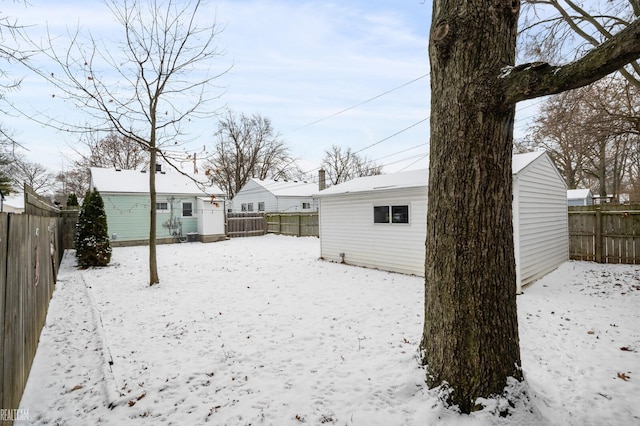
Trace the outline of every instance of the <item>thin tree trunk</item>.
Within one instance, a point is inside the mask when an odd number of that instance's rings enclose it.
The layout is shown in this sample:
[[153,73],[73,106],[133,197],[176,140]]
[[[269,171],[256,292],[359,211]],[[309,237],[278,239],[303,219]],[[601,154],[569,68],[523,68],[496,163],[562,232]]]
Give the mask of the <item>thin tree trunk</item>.
[[515,103],[505,105],[498,81],[501,69],[514,63],[518,1],[466,1],[464,14],[456,3],[435,0],[429,50],[431,69],[431,129],[425,279],[425,320],[422,342],[423,362],[427,367],[427,381],[431,388],[447,382],[452,391],[448,400],[467,413],[474,410],[476,398],[502,393],[508,376],[521,379],[516,302],[516,284],[512,216],[512,185],[511,162]]
[[[149,242],[149,282],[150,286],[159,283],[159,278],[157,264],[156,241],[156,228],[157,221],[156,202],[157,198],[156,189],[156,165],[157,153],[155,147],[155,143],[151,143],[150,156],[149,176],[150,200],[150,219]],[[154,134],[155,130],[151,130]]]

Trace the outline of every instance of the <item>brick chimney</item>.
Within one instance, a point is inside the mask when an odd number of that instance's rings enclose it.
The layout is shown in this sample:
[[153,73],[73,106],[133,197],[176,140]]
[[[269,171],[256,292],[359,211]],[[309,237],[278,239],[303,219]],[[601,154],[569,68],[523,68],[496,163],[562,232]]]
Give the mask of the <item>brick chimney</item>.
[[318,179],[319,191],[321,191],[325,189],[326,187],[326,174],[325,170],[321,168],[318,172]]

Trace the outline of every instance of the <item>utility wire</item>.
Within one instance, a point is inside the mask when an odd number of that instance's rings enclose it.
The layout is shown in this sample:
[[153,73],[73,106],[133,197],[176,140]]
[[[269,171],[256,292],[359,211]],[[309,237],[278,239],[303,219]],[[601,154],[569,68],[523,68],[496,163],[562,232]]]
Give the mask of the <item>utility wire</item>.
[[337,112],[325,117],[293,129],[292,131],[296,131],[313,125],[336,116],[353,109],[372,101],[395,91],[406,86],[424,78],[430,74],[428,73],[425,74],[410,81],[373,97],[354,105]]

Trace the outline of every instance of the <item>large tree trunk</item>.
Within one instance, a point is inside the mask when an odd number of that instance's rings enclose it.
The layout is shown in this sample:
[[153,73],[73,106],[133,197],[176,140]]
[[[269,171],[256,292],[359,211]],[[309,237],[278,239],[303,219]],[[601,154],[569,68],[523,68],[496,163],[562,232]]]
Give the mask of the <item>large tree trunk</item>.
[[501,69],[514,63],[519,1],[481,0],[465,1],[463,5],[445,0],[435,0],[429,48],[431,71],[431,127],[425,282],[425,321],[422,341],[423,361],[427,368],[427,382],[432,388],[446,382],[452,391],[448,401],[467,413],[474,410],[476,398],[502,393],[509,375],[521,380],[519,343],[516,305],[516,284],[512,216],[512,179],[511,164],[515,102],[506,105],[498,80]]

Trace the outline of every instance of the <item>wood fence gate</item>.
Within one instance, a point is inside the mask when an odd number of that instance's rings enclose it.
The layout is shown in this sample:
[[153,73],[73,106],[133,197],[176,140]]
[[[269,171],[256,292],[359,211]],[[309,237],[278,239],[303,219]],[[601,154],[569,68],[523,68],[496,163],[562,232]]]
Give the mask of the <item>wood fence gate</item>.
[[602,205],[604,206],[569,207],[570,258],[576,260],[594,261],[600,263],[611,263],[640,264],[640,205],[633,206],[623,205]]

